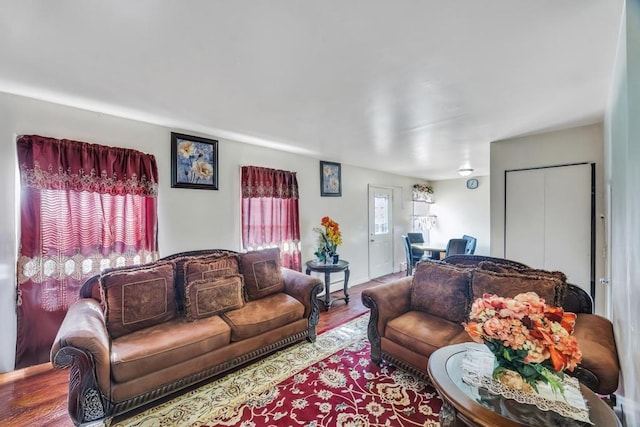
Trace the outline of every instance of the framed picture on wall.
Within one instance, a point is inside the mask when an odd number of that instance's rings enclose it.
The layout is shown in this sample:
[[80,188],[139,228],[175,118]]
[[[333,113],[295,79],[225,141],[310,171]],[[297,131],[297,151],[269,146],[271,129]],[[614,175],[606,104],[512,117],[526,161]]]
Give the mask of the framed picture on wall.
[[341,164],[332,162],[320,161],[320,187],[322,197],[341,197]]
[[171,168],[172,188],[184,188],[214,190],[218,190],[218,141],[210,139],[194,136],[192,136],[171,132]]

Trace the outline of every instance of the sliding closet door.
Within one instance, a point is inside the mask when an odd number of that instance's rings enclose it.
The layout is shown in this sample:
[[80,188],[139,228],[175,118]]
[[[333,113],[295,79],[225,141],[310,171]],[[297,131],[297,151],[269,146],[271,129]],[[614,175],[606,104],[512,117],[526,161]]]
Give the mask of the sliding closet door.
[[563,271],[567,276],[569,282],[578,285],[591,294],[592,272],[592,166],[588,164],[573,165],[510,171],[506,171],[505,242],[505,257],[522,262],[536,268]]
[[538,169],[533,170],[508,171],[506,175],[505,248],[505,258],[517,261],[540,268],[544,265],[545,239],[545,191],[544,174]]

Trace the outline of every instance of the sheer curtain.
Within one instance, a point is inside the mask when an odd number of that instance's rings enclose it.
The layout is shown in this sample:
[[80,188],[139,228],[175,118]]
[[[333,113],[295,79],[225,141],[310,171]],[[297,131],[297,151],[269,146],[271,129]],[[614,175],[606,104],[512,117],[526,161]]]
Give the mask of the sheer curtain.
[[17,269],[17,311],[18,325],[16,357],[16,369],[48,361],[51,345],[68,307],[78,299],[79,289],[86,279],[106,268],[145,263],[157,259],[157,168],[154,156],[129,149],[109,147],[68,140],[61,140],[33,135],[18,137],[17,144],[21,189],[20,245]]
[[268,247],[279,247],[281,251],[282,266],[301,271],[300,230],[299,224],[298,187],[296,173],[287,171],[251,166],[243,166],[241,179],[242,201],[242,241],[244,249],[251,250]]

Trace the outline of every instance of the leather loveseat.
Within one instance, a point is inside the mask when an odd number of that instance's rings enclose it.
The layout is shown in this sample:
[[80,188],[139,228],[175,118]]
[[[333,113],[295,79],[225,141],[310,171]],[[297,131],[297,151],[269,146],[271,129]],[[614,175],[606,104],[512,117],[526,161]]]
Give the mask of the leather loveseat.
[[229,370],[301,340],[315,341],[319,312],[317,294],[323,289],[320,280],[295,271],[281,268],[278,248],[241,254],[220,250],[195,251],[176,254],[142,266],[112,269],[88,280],[81,290],[81,298],[71,306],[60,328],[51,351],[52,364],[57,368],[71,367],[69,382],[69,414],[76,425],[102,420],[108,420],[117,415]]
[[582,362],[572,374],[595,392],[604,395],[612,394],[617,390],[620,371],[612,324],[609,320],[593,313],[593,304],[590,296],[579,287],[567,283],[564,273],[532,269],[523,264],[503,259],[473,255],[454,255],[446,258],[441,262],[423,261],[418,264],[413,276],[364,290],[362,294],[362,302],[372,310],[368,327],[372,361],[379,363],[382,359],[428,380],[427,367],[429,357],[437,348],[472,340],[461,325],[467,318],[472,302],[486,292],[508,297],[512,297],[522,292],[535,291],[551,305],[562,306],[564,310],[577,313],[574,333],[583,356]]

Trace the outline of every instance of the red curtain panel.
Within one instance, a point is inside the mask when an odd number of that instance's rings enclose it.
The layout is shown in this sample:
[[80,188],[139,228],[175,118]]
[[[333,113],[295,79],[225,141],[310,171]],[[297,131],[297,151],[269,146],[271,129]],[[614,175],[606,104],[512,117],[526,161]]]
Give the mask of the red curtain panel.
[[276,246],[280,248],[283,266],[294,270],[301,271],[300,230],[299,223],[299,212],[298,203],[299,197],[296,173],[292,172],[253,166],[243,166],[241,182],[242,196],[242,237],[243,247],[248,250]]
[[158,259],[157,236],[157,205],[158,173],[154,156],[134,150],[24,134],[18,138],[17,145],[21,190],[20,244],[17,269],[17,314],[18,322],[16,360],[16,369],[48,361],[50,348],[68,307],[78,299],[78,292],[85,280],[106,268],[146,263]]

